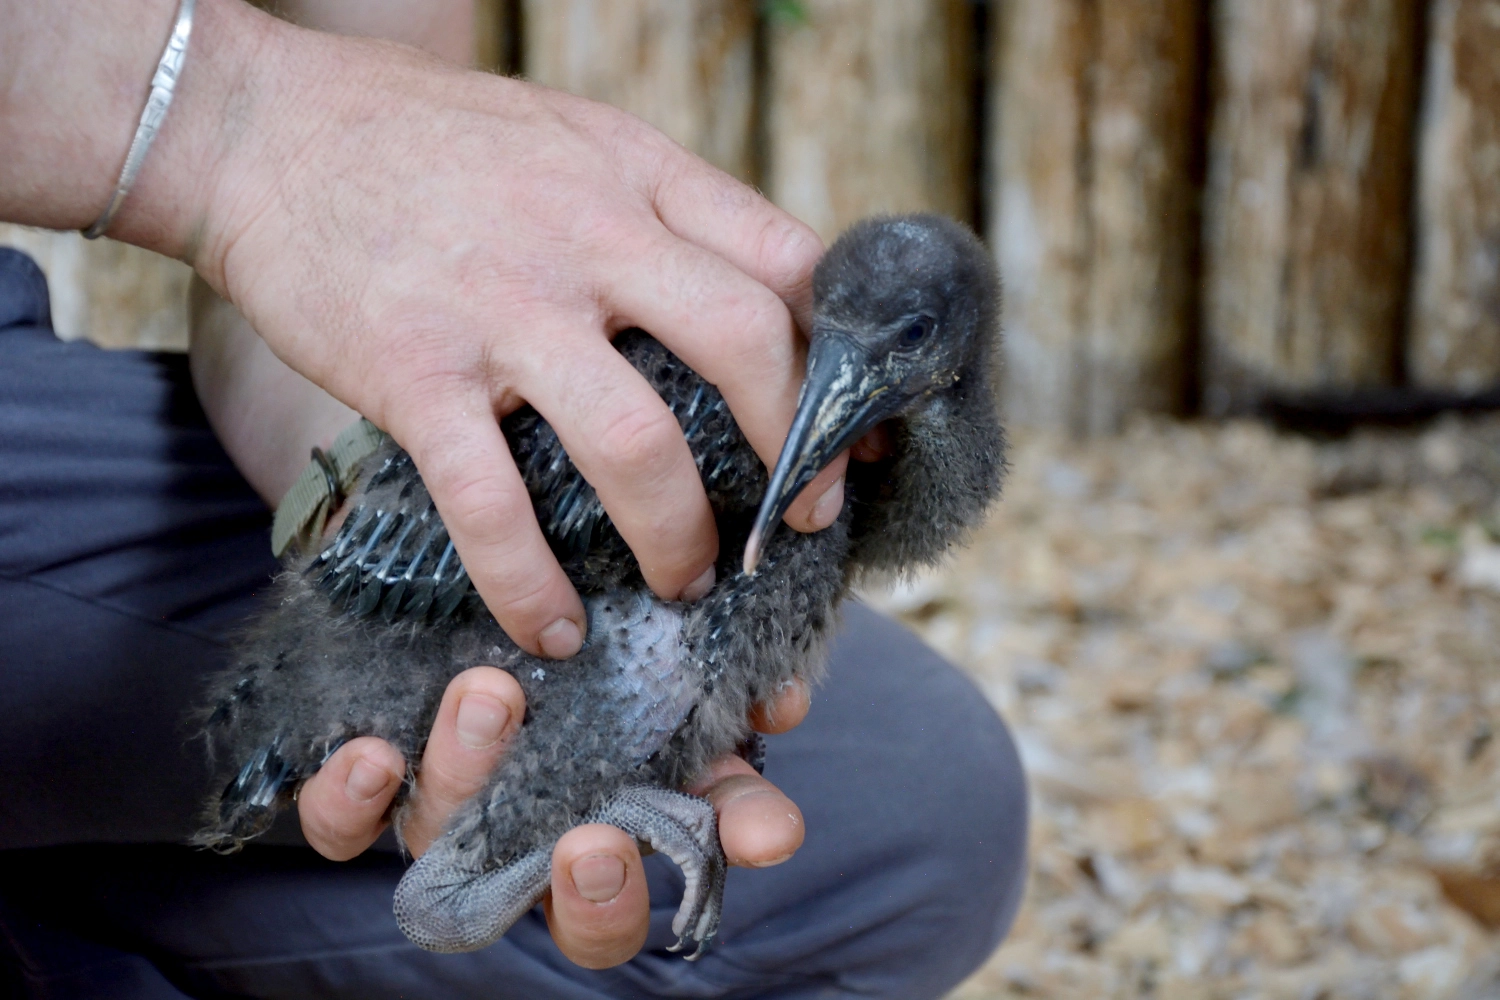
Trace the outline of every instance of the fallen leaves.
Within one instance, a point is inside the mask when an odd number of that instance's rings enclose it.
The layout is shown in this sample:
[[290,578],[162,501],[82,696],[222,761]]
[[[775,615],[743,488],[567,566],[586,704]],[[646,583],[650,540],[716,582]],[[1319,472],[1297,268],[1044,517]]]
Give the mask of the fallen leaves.
[[1492,735],[1500,705],[1500,422],[1452,422],[1412,434],[1361,434],[1332,444],[1276,434],[1260,426],[1142,423],[1121,438],[1080,444],[1034,434],[1016,433],[1006,496],[990,526],[945,571],[908,584],[891,603],[933,644],[969,670],[1012,727],[1034,783],[1032,874],[1027,901],[1010,939],[955,999],[1112,997],[1462,998],[1484,996],[1500,961],[1500,743]]

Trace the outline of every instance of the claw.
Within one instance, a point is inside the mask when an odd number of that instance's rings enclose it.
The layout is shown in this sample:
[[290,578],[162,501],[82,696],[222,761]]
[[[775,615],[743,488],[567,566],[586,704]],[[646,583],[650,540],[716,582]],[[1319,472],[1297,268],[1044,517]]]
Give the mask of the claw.
[[696,947],[689,961],[702,955],[716,933],[721,913],[726,863],[718,839],[717,826],[712,807],[703,799],[662,788],[638,786],[622,789],[586,821],[612,824],[670,857],[684,873],[684,897],[672,924],[679,940],[666,950],[676,953],[685,950],[690,943]]
[[[474,950],[494,942],[542,896],[550,879],[551,844],[538,847],[500,867],[487,870],[475,868],[476,861],[447,834],[406,872],[396,891],[395,908],[398,925],[415,944],[432,951],[449,952]],[[687,960],[697,960],[709,947],[717,931],[721,914],[726,866],[711,805],[703,799],[662,788],[637,786],[622,789],[583,821],[612,824],[670,857],[684,871],[684,897],[673,924],[679,940],[666,950],[676,953],[695,945]]]

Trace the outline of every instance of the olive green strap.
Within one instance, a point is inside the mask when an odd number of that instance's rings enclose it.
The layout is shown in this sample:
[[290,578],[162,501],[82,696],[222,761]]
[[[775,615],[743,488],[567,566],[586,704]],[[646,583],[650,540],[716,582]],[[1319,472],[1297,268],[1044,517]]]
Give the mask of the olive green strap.
[[328,517],[354,486],[360,466],[383,442],[385,435],[371,422],[363,418],[340,433],[327,453],[316,447],[312,449],[312,461],[282,499],[275,513],[271,538],[273,554],[279,559],[294,541],[308,542],[321,537]]

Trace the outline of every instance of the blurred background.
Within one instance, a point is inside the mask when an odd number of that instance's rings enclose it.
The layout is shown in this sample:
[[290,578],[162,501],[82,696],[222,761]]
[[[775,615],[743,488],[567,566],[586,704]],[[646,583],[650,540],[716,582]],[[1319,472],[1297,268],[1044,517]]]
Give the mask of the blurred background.
[[[1480,0],[476,0],[480,65],[626,107],[832,237],[869,212],[935,209],[972,223],[993,247],[1006,285],[1003,402],[1014,448],[1007,496],[978,542],[942,571],[869,595],[965,667],[1013,727],[1033,780],[1033,877],[1016,932],[955,998],[1043,997],[1500,998],[1500,557],[1500,423],[1474,410],[1500,387],[1500,1]],[[59,333],[118,347],[185,348],[187,268],[128,246],[0,225],[0,240],[33,252],[50,276]]]

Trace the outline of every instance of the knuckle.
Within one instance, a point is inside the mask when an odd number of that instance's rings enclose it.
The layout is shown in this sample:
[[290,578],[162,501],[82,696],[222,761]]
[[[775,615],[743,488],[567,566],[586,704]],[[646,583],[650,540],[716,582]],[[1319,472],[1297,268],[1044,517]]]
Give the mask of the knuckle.
[[417,812],[426,828],[441,829],[455,810],[482,787],[489,769],[467,766],[465,762],[450,761],[439,752],[424,761],[422,770],[418,775],[418,785],[421,794],[415,801]]
[[736,325],[738,333],[725,348],[732,361],[733,370],[745,381],[777,383],[801,374],[798,364],[798,346],[790,316],[783,302],[769,292],[743,303]]
[[582,244],[591,248],[596,253],[622,253],[636,238],[636,233],[639,227],[637,221],[621,211],[599,211],[577,221],[577,234]]
[[778,211],[764,225],[759,235],[757,261],[760,272],[769,283],[778,290],[794,288],[810,280],[813,268],[822,255],[824,249],[822,241],[810,227]]
[[441,492],[435,491],[434,499],[447,508],[442,515],[451,532],[484,543],[502,542],[511,536],[513,523],[523,512],[530,513],[529,503],[524,504],[518,490],[514,489],[501,477],[491,474],[478,474],[460,471],[451,478],[436,484]]
[[413,798],[415,814],[424,829],[441,829],[455,810],[465,801],[482,788],[488,776],[492,762],[482,756],[458,752],[455,735],[451,733],[429,746],[416,777],[416,794]]
[[601,457],[613,468],[634,475],[659,473],[674,464],[679,449],[686,447],[680,428],[665,406],[636,405],[608,424],[598,440]]
[[742,305],[744,328],[748,336],[742,338],[749,356],[746,360],[769,366],[779,365],[787,361],[792,349],[793,339],[789,336],[777,336],[773,334],[791,331],[790,317],[783,302],[773,295],[766,293],[752,298]]
[[384,328],[403,330],[404,335],[398,342],[386,345],[383,354],[370,357],[361,373],[363,381],[384,404],[383,416],[392,431],[404,430],[416,441],[437,438],[437,429],[453,418],[455,400],[477,395],[476,378],[478,352],[458,344],[449,329],[433,326],[430,319],[423,321],[401,317],[384,323]]
[[548,609],[561,603],[555,599],[552,575],[528,560],[528,565],[520,567],[522,573],[508,567],[500,568],[487,576],[493,596],[486,596],[486,604],[499,622],[513,634],[528,635],[551,623],[557,616]]
[[680,145],[655,126],[628,112],[620,112],[611,123],[610,144],[620,169],[624,172],[631,186],[646,192],[655,200],[668,188],[676,185],[693,160]]

